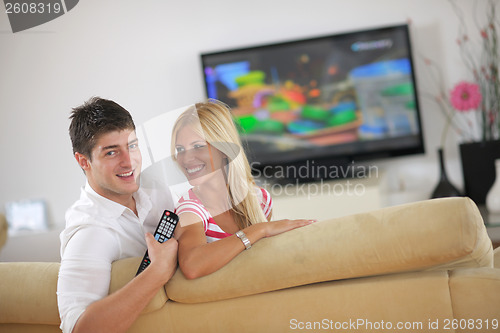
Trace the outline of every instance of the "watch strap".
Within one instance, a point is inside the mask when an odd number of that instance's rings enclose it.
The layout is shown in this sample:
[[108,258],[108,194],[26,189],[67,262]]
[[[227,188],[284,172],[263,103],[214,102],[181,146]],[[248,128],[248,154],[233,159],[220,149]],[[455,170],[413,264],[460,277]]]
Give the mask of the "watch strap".
[[240,230],[235,233],[235,234],[243,243],[245,247],[246,250],[250,249],[252,245],[248,238],[247,238],[245,233],[242,231]]

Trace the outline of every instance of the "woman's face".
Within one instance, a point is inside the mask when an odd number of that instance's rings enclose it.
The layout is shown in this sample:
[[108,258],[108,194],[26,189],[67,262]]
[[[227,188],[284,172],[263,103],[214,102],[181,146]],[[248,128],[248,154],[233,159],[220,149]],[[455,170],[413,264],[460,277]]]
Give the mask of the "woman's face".
[[203,137],[199,135],[192,125],[188,125],[179,130],[175,141],[176,157],[177,162],[183,172],[191,185],[196,186],[202,184],[214,175],[214,171],[220,171],[224,167],[225,155],[205,141]]

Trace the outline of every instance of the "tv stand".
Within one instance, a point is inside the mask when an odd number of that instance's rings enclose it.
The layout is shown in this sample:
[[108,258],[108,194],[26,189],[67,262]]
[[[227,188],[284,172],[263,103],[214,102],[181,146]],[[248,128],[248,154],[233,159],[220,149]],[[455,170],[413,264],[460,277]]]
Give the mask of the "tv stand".
[[284,184],[268,182],[262,179],[258,179],[258,184],[270,192],[273,199],[273,220],[296,218],[307,218],[320,220],[324,220],[378,209],[384,206],[384,200],[380,178],[376,177],[359,179],[353,178],[337,180],[322,180],[318,182],[302,183],[288,183]]

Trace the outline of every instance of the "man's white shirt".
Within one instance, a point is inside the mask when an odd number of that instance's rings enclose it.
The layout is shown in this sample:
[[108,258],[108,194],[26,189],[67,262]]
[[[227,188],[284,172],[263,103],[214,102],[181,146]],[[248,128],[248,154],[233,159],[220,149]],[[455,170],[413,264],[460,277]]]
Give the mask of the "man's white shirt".
[[105,198],[96,193],[88,183],[82,188],[80,198],[66,213],[66,227],[60,235],[61,245],[61,262],[57,290],[58,304],[61,320],[61,328],[63,332],[71,332],[77,320],[89,304],[107,296],[109,288],[112,262],[121,259],[131,257],[142,257],[147,248],[144,236],[146,232],[153,233],[165,209],[173,210],[174,206],[170,191],[166,189],[162,190],[154,189],[139,189],[133,196],[136,202],[137,216],[127,207]]

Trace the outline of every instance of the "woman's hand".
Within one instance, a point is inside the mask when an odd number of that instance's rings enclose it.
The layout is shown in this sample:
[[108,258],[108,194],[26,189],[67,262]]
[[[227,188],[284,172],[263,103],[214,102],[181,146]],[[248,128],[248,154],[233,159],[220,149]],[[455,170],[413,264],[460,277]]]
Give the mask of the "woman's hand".
[[317,221],[316,220],[310,219],[297,219],[293,220],[285,219],[271,222],[254,224],[254,226],[262,228],[264,233],[262,236],[265,237],[271,237],[291,230],[311,224]]

